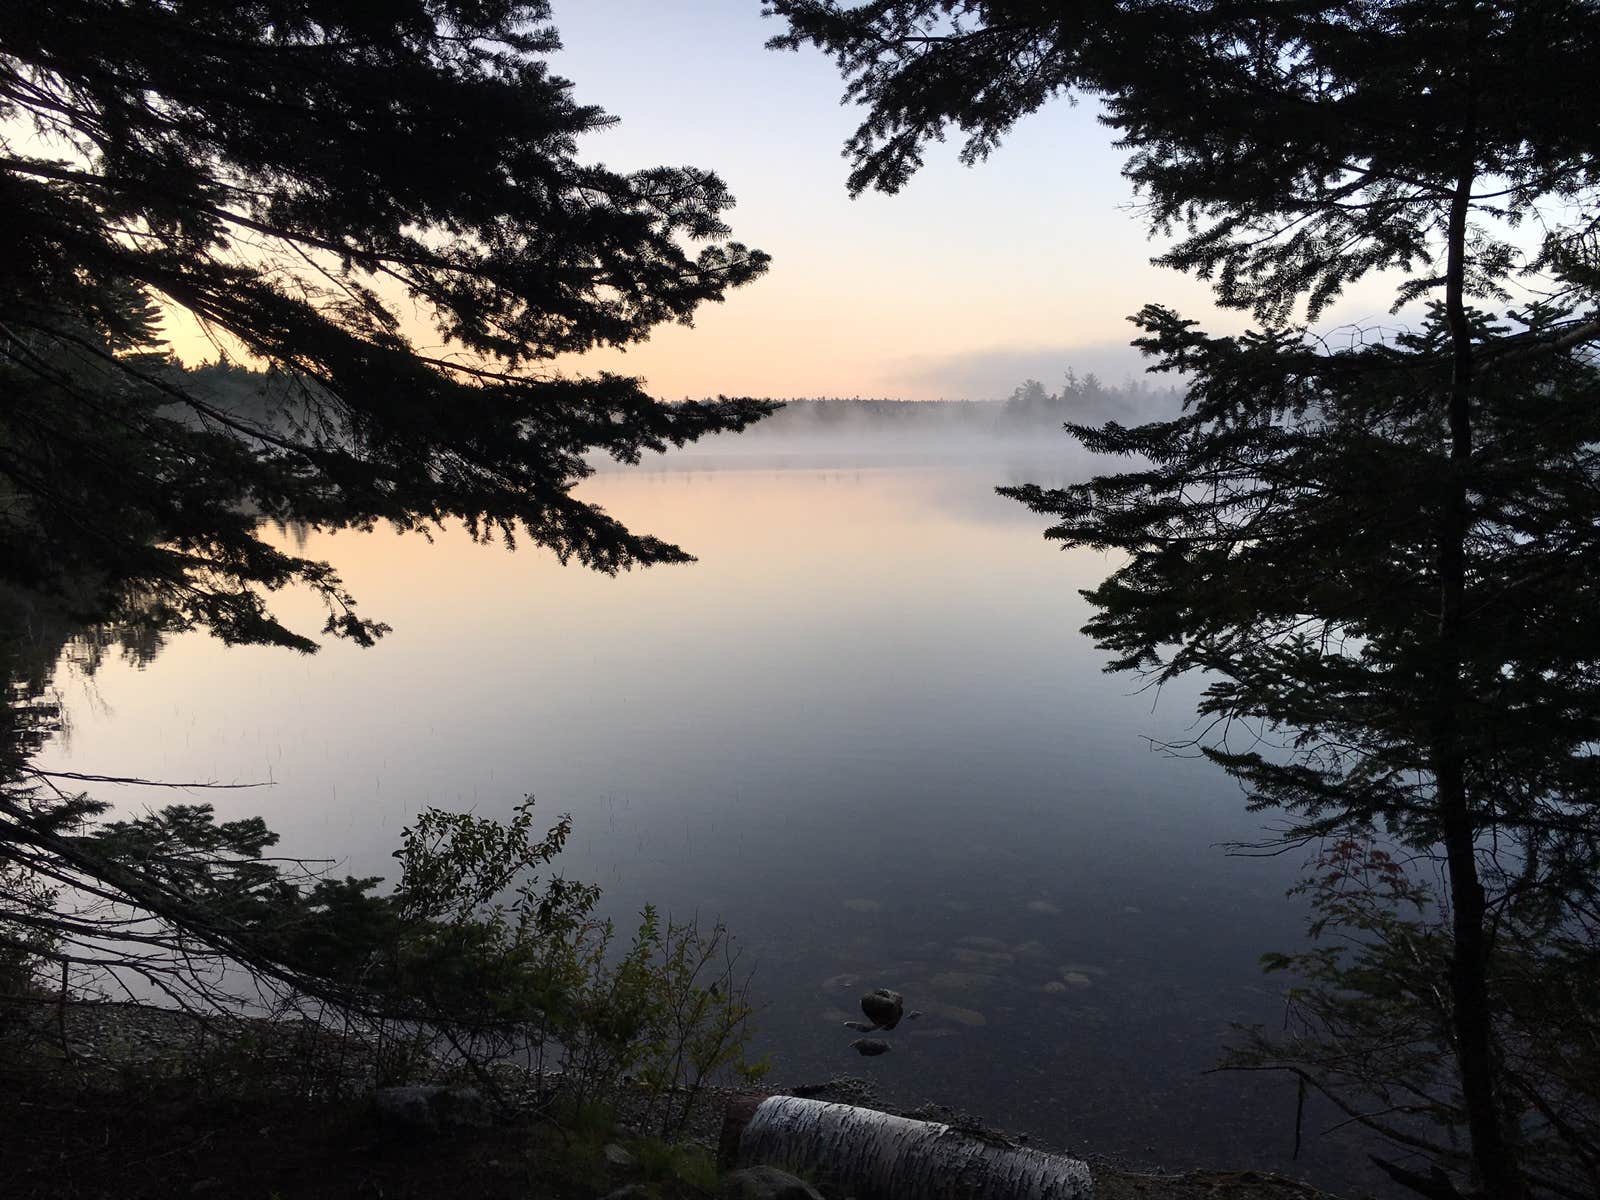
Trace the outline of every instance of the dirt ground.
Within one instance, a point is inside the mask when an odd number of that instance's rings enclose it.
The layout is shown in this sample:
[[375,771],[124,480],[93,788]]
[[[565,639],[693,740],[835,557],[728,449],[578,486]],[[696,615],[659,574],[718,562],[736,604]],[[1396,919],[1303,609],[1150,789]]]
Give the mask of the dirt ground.
[[[624,1181],[574,1180],[549,1130],[521,1124],[443,1134],[425,1140],[395,1136],[378,1127],[362,1104],[308,1105],[286,1101],[194,1104],[176,1096],[81,1093],[34,1089],[22,1094],[7,1085],[0,1103],[0,1195],[12,1200],[156,1200],[187,1196],[234,1200],[590,1200]],[[1252,1173],[1198,1172],[1177,1176],[1142,1176],[1100,1167],[1095,1180],[1097,1200],[1329,1200],[1325,1193],[1280,1177]]]
[[[237,1092],[216,1069],[231,1058],[208,1058],[198,1076],[192,1030],[170,1012],[129,1005],[83,1005],[63,1013],[63,1029],[75,1051],[71,1070],[57,1057],[0,1055],[0,1196],[8,1200],[165,1200],[188,1197],[248,1200],[592,1200],[634,1179],[607,1166],[597,1149],[545,1121],[525,1119],[486,1128],[453,1129],[427,1138],[386,1128],[363,1097],[314,1100],[294,1093],[312,1078],[294,1075],[288,1086]],[[1096,1200],[1336,1200],[1302,1183],[1256,1172],[1195,1172],[1169,1176],[1136,1174],[1093,1162]],[[688,1133],[689,1140],[714,1147],[727,1092],[710,1096]],[[820,1098],[877,1107],[863,1080],[839,1080],[806,1090]],[[189,1076],[169,1074],[174,1057],[189,1068]],[[663,1190],[691,1197],[707,1192],[681,1188]],[[269,1053],[269,1073],[283,1083]],[[617,1112],[627,1129],[626,1105]],[[197,1091],[197,1077],[212,1085]]]
[[213,1197],[217,1200],[415,1200],[456,1197],[466,1200],[529,1200],[534,1197],[580,1198],[595,1192],[566,1185],[549,1160],[541,1158],[527,1129],[510,1126],[420,1141],[386,1136],[359,1108],[260,1104],[190,1106],[177,1099],[107,1095],[48,1093],[0,1097],[0,1195],[16,1200],[164,1200],[175,1197]]

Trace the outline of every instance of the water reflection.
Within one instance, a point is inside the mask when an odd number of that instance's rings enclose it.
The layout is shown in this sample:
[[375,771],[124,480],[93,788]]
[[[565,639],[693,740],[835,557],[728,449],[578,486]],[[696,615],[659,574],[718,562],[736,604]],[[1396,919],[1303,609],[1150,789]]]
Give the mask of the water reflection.
[[[1205,1077],[1229,1020],[1275,1020],[1279,1006],[1255,959],[1298,938],[1301,919],[1281,899],[1299,860],[1231,861],[1214,845],[1258,832],[1233,785],[1210,768],[1153,754],[1149,744],[1188,727],[1193,691],[1138,695],[1077,632],[1087,613],[1078,593],[1108,570],[1102,557],[1043,544],[1037,518],[992,493],[993,484],[1050,475],[1046,464],[966,461],[935,464],[681,470],[597,475],[585,490],[626,522],[687,546],[701,562],[610,579],[445,534],[433,545],[384,533],[309,538],[303,553],[332,560],[370,613],[396,630],[374,651],[334,642],[312,658],[179,636],[148,667],[112,660],[87,685],[63,675],[73,733],[46,752],[49,766],[149,777],[271,780],[271,791],[214,796],[224,816],[263,812],[290,853],[339,855],[353,874],[384,873],[397,830],[425,803],[503,814],[525,791],[577,818],[566,870],[605,886],[609,910],[625,916],[643,903],[725,917],[758,961],[766,1041],[788,1083],[846,1072],[870,1076],[907,1104],[932,1099],[1081,1149],[1174,1165],[1288,1166],[1293,1088],[1254,1076]],[[843,1027],[861,988],[894,986],[927,1015],[896,1032],[893,1054],[859,1060]],[[1351,1148],[1322,1142],[1295,1168],[1337,1183]],[[288,597],[281,608],[293,627],[321,624],[314,600]]]

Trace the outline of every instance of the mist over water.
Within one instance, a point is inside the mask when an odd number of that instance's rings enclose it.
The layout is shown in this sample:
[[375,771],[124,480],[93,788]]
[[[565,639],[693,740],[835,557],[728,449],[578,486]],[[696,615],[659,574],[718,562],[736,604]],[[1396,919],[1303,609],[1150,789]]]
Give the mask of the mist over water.
[[1112,420],[1129,425],[1174,417],[1182,405],[1178,390],[1131,379],[1109,388],[1092,374],[1081,377],[1070,371],[1054,390],[1034,379],[1025,380],[1003,401],[906,401],[883,399],[799,399],[787,401],[776,413],[740,433],[716,435],[643,464],[643,469],[717,469],[754,465],[823,467],[951,464],[999,464],[1032,472],[1020,482],[1046,482],[1074,477],[1086,459],[1062,432],[1063,423],[1098,425]]
[[[1230,1022],[1277,1021],[1280,984],[1258,972],[1257,956],[1298,941],[1302,914],[1283,898],[1302,858],[1231,859],[1218,844],[1263,834],[1234,785],[1209,765],[1152,749],[1193,733],[1194,684],[1155,693],[1102,671],[1104,656],[1078,631],[1089,611],[1079,594],[1111,569],[1105,557],[1044,542],[1041,519],[992,492],[996,484],[1080,478],[1092,465],[1064,434],[1035,430],[973,432],[952,421],[904,436],[814,427],[725,440],[592,478],[581,490],[633,527],[679,542],[701,561],[610,578],[445,533],[432,544],[383,532],[310,537],[304,553],[330,559],[390,635],[369,652],[334,642],[313,658],[180,636],[145,669],[111,662],[90,680],[62,675],[71,731],[45,753],[46,766],[166,779],[271,780],[270,790],[204,794],[226,816],[262,813],[290,853],[339,854],[341,874],[390,874],[397,832],[425,804],[503,815],[527,792],[546,815],[575,814],[564,872],[605,887],[605,911],[624,920],[645,903],[730,924],[746,951],[765,1010],[758,1050],[773,1053],[778,1087],[846,1074],[870,1078],[899,1103],[939,1102],[1058,1145],[1159,1166],[1289,1167],[1295,1089],[1267,1075],[1208,1076]],[[874,986],[896,987],[923,1016],[892,1033],[893,1053],[864,1060],[848,1049],[858,994]],[[1331,1185],[1361,1175],[1353,1142],[1311,1139],[1295,1170]],[[305,597],[285,597],[280,610],[301,628],[321,623]]]

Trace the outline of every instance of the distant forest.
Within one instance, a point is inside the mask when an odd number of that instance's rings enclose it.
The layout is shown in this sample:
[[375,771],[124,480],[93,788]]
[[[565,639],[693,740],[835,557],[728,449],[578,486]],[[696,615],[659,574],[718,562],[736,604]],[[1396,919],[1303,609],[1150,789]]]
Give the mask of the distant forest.
[[956,400],[912,401],[889,398],[799,398],[786,400],[782,409],[738,436],[745,439],[803,434],[840,434],[852,432],[943,431],[1003,436],[1056,428],[1068,422],[1095,425],[1110,421],[1129,424],[1170,416],[1179,411],[1183,390],[1166,386],[1157,388],[1131,378],[1118,385],[1107,385],[1092,373],[1080,376],[1068,369],[1058,390],[1051,391],[1039,380],[1027,379],[1002,400]]
[[[1058,429],[1065,423],[1098,425],[1110,420],[1126,425],[1173,416],[1182,404],[1182,389],[1153,386],[1132,378],[1110,386],[1091,373],[1080,376],[1069,368],[1056,391],[1036,379],[1026,379],[1004,399],[914,401],[890,398],[812,397],[783,400],[784,408],[741,433],[717,435],[717,443],[761,441],[774,438],[855,435],[932,434],[1005,437]],[[189,371],[187,385],[219,409],[269,428],[304,425],[309,417],[306,387],[283,372],[265,373],[235,364],[215,362]]]

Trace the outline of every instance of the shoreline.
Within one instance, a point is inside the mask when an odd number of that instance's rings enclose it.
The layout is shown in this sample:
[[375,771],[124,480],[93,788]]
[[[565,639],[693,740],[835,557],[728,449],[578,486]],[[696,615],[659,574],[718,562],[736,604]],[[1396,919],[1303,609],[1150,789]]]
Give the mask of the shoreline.
[[[88,1110],[120,1094],[150,1089],[172,1108],[174,1129],[187,1132],[208,1104],[219,1111],[258,1108],[266,1116],[288,1101],[327,1124],[370,1106],[371,1066],[358,1037],[341,1035],[305,1020],[193,1013],[129,1001],[39,1000],[24,1021],[34,1034],[33,1049],[41,1050],[65,1031],[69,1056],[55,1060],[52,1083],[56,1099],[76,1094]],[[1257,1171],[1196,1170],[1168,1173],[1130,1170],[1103,1156],[1078,1153],[1089,1166],[1098,1200],[1337,1200],[1333,1194],[1287,1176]],[[706,1085],[692,1120],[672,1142],[715,1150],[725,1105],[732,1099],[775,1094],[794,1094],[926,1120],[981,1126],[985,1123],[948,1105],[927,1103],[903,1110],[884,1100],[870,1081],[844,1076],[820,1083],[744,1088]],[[493,1131],[452,1130],[449,1136],[457,1149],[474,1138],[499,1147],[509,1129],[528,1132],[538,1119],[530,1111],[500,1123]],[[624,1091],[614,1098],[618,1137],[645,1137],[640,1111]],[[330,1084],[335,1053],[343,1079],[323,1093],[306,1093],[315,1081]],[[1060,1149],[1024,1136],[1013,1140],[1044,1150]],[[183,1114],[186,1099],[199,1112]],[[500,1194],[462,1192],[462,1197]]]

